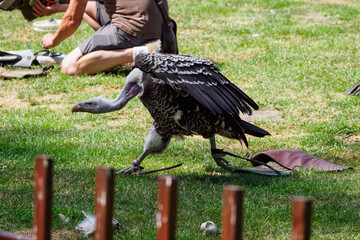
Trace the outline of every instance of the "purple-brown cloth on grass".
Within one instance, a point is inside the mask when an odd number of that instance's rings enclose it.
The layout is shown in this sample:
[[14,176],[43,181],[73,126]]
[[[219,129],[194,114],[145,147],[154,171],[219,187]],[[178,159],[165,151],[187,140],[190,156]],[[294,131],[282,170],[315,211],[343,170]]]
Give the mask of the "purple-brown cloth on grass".
[[285,150],[273,150],[259,153],[251,157],[253,159],[266,163],[270,161],[276,162],[282,166],[291,170],[293,170],[296,168],[311,168],[315,169],[319,171],[341,171],[347,169],[351,169],[351,167],[346,167],[334,164],[318,158],[316,158],[298,149],[289,149]]

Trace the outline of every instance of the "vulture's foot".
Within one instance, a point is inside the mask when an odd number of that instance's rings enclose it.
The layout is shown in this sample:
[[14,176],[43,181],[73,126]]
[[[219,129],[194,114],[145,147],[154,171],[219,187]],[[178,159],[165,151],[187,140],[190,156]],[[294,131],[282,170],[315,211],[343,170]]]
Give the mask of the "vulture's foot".
[[135,163],[132,164],[132,165],[122,170],[115,173],[115,174],[130,175],[130,174],[135,172],[140,173],[140,172],[143,168],[143,167]]
[[212,156],[218,166],[226,170],[231,172],[235,172],[235,169],[231,167],[229,162],[221,155],[217,153],[213,154],[212,155]]

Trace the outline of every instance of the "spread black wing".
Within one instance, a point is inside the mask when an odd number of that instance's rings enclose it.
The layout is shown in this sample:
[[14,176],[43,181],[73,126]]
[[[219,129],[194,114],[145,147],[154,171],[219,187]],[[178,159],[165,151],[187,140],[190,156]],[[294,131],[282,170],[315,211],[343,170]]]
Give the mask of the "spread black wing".
[[220,71],[210,60],[193,56],[151,53],[139,54],[135,59],[135,66],[143,71],[151,74],[169,84],[176,89],[180,88],[189,94],[213,113],[223,115],[238,116],[239,110],[244,113],[251,115],[252,111],[250,107],[256,110],[258,109],[257,104],[241,90],[235,85],[222,75]]
[[354,85],[349,89],[345,92],[345,93],[349,95],[356,95],[360,96],[360,83],[358,83]]

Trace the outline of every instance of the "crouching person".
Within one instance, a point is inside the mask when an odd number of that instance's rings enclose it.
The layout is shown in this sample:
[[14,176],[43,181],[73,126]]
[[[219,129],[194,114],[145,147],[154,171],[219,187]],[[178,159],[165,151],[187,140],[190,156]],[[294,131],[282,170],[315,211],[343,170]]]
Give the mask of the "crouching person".
[[[119,65],[126,63],[131,63],[136,55],[140,53],[151,52],[159,52],[161,48],[161,44],[160,40],[161,36],[163,20],[160,10],[154,0],[109,0],[88,2],[88,0],[71,0],[67,9],[64,15],[60,26],[55,34],[49,33],[43,36],[42,40],[43,48],[46,49],[53,48],[69,37],[76,31],[80,24],[84,14],[86,12],[85,20],[96,32],[67,55],[62,62],[61,70],[65,73],[73,75],[88,74],[92,74],[110,70]],[[164,5],[168,10],[167,0],[163,0]]]
[[67,8],[69,0],[59,0],[61,1],[46,0],[0,0],[0,10],[9,11],[20,10],[23,16],[26,20],[31,21],[39,17],[48,16],[60,12],[65,12]]

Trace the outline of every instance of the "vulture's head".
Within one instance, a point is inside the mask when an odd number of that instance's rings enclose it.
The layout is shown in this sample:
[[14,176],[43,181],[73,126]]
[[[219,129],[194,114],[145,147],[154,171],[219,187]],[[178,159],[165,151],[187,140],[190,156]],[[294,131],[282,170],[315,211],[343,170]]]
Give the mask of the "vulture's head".
[[92,98],[86,101],[82,102],[79,103],[73,106],[72,111],[73,112],[86,112],[98,114],[102,113],[106,113],[111,106],[110,101],[104,97],[102,96],[97,96],[99,97]]
[[128,101],[142,93],[143,89],[142,86],[142,82],[143,72],[136,68],[131,71],[127,77],[127,80],[125,85],[116,99],[110,100],[102,96],[96,97],[88,100],[84,102],[79,103],[73,106],[72,112],[87,112],[97,114],[110,112],[120,110],[126,105]]

